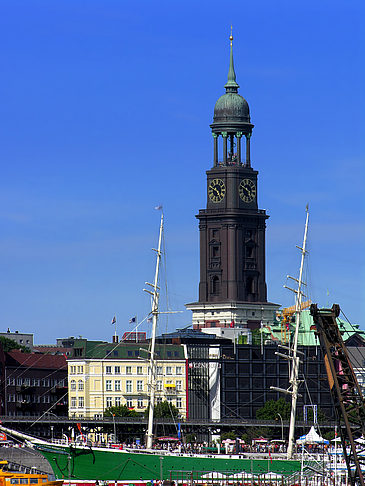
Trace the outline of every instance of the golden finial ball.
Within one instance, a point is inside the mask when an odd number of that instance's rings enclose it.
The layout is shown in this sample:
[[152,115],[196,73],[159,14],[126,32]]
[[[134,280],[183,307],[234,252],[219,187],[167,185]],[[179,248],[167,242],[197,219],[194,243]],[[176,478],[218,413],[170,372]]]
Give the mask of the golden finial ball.
[[233,35],[230,35],[229,39],[231,40],[229,41],[233,41]]

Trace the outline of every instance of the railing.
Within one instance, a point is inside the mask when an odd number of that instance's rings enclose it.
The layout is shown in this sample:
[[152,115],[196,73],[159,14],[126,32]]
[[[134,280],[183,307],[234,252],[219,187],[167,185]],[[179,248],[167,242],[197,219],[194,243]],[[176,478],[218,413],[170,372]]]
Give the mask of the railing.
[[[142,416],[138,417],[111,417],[83,418],[79,417],[75,418],[71,418],[66,416],[59,416],[53,415],[51,416],[39,418],[39,416],[0,416],[0,420],[5,427],[11,423],[32,423],[36,421],[39,423],[66,423],[70,424],[83,423],[92,423],[113,424],[113,422],[120,424],[126,423],[146,424],[148,419]],[[186,420],[182,418],[178,419],[181,423],[192,426],[197,425],[218,427],[219,426],[232,425],[250,427],[250,426],[257,427],[259,426],[281,428],[281,423],[275,420],[243,419],[238,417],[236,418],[214,419],[190,419]],[[177,419],[167,418],[157,418],[155,422],[158,424],[175,424]],[[321,428],[329,428],[333,429],[335,425],[335,421],[326,421],[326,424],[321,424]],[[309,427],[314,424],[301,421],[297,421],[297,427]],[[289,427],[289,421],[283,420],[283,427]]]

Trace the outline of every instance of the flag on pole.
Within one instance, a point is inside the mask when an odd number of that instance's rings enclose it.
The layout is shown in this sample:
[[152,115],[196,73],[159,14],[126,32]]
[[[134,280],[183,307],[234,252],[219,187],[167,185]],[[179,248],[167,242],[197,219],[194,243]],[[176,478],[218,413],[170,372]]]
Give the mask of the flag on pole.
[[158,205],[157,207],[156,205],[154,209],[157,210],[162,210],[163,206],[162,205]]
[[116,316],[114,316],[111,322],[111,324],[115,324],[116,322]]
[[136,316],[133,317],[129,319],[129,323],[132,323],[130,324],[135,323],[136,323]]

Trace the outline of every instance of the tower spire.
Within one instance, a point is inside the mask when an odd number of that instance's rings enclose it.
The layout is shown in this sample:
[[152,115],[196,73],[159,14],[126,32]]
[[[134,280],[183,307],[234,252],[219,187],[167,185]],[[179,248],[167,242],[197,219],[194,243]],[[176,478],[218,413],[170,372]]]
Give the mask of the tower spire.
[[228,79],[226,84],[224,87],[226,88],[226,92],[236,92],[237,94],[239,86],[236,81],[236,76],[234,68],[233,51],[233,43],[232,24],[231,26],[231,34],[229,38],[230,40],[230,61],[228,75]]

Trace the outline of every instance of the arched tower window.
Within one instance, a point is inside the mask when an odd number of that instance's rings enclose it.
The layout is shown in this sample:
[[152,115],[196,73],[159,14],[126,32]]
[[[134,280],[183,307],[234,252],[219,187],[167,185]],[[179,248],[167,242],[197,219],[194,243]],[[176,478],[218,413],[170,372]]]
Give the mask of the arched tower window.
[[246,288],[247,294],[254,294],[255,292],[255,280],[253,277],[249,276],[246,281]]
[[212,294],[219,294],[220,288],[220,284],[219,277],[217,276],[213,276],[211,280],[211,288]]

